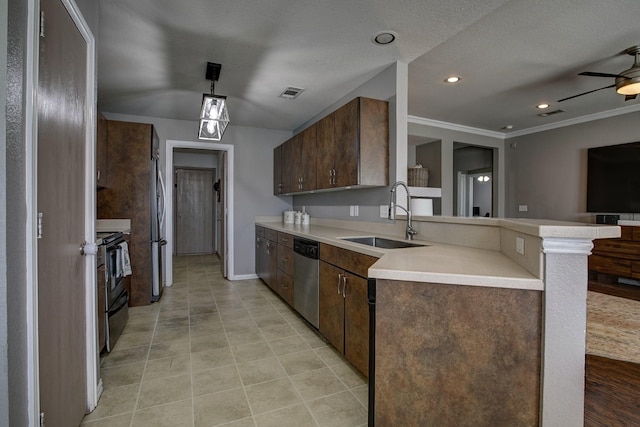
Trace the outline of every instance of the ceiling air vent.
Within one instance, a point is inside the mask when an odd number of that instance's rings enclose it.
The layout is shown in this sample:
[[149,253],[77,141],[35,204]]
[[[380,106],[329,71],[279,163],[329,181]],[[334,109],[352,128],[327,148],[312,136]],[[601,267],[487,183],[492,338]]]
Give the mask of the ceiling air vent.
[[543,117],[547,117],[565,112],[565,110],[559,109],[557,110],[551,111],[538,114],[538,116]]
[[300,93],[304,91],[304,89],[302,88],[292,87],[290,86],[285,89],[279,96],[279,97],[287,99],[293,99],[297,98]]

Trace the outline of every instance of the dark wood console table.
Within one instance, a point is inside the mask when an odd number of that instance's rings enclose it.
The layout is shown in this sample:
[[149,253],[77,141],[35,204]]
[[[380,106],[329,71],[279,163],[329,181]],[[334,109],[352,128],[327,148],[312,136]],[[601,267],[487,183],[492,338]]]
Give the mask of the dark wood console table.
[[632,226],[621,226],[621,237],[614,239],[602,239],[594,241],[594,247],[588,261],[589,271],[589,290],[640,301],[640,286],[619,283],[618,278],[626,278],[640,281],[640,227]]

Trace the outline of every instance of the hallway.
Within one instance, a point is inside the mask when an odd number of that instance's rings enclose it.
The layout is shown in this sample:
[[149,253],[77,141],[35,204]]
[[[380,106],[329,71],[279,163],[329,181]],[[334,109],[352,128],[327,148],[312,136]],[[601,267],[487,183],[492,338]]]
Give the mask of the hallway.
[[213,255],[174,257],[174,286],[166,288],[160,302],[149,306],[131,308],[129,321],[114,350],[101,360],[101,373],[104,383],[104,391],[96,410],[85,417],[83,425],[96,427],[169,426],[215,426],[246,427],[279,426],[314,427],[364,426],[367,422],[367,381],[291,309],[276,296],[260,280],[228,281],[222,277],[217,256]]

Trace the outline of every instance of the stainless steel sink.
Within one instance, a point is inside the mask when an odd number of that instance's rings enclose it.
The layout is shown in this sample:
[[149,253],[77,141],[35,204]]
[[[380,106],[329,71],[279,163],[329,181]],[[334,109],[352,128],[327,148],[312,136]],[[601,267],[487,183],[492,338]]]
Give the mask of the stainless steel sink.
[[394,240],[380,237],[370,236],[364,237],[353,237],[341,238],[341,240],[357,243],[380,248],[389,249],[407,248],[414,247],[423,247],[428,245],[425,245],[411,242]]

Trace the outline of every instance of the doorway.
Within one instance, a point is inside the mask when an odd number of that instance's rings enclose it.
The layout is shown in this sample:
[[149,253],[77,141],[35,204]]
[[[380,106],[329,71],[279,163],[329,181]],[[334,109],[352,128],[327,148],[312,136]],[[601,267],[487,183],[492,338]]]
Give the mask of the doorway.
[[[235,280],[234,265],[234,243],[233,239],[234,221],[233,210],[234,206],[234,146],[230,144],[211,143],[207,142],[174,140],[166,140],[165,170],[174,171],[174,151],[183,149],[204,150],[211,152],[221,152],[217,174],[226,178],[221,181],[221,204],[222,208],[217,217],[220,228],[217,233],[220,241],[218,246],[221,259],[221,264],[225,277],[231,280]],[[167,177],[167,200],[174,200],[175,183],[173,174],[169,173]],[[174,228],[174,211],[168,209],[165,226],[169,236]],[[173,263],[166,263],[166,285],[171,286],[173,282]],[[170,258],[175,252],[175,242],[173,238],[168,240],[166,247],[166,256]],[[224,252],[220,249],[224,247]]]
[[490,217],[495,215],[494,202],[494,167],[495,149],[456,142],[454,143],[453,158],[454,186],[456,193],[454,200],[454,211],[457,216],[486,216]]
[[213,254],[215,250],[216,229],[215,206],[217,192],[214,187],[216,182],[216,169],[201,169],[181,167],[176,167],[174,174],[176,182],[174,213],[175,221],[175,255],[208,254]]

